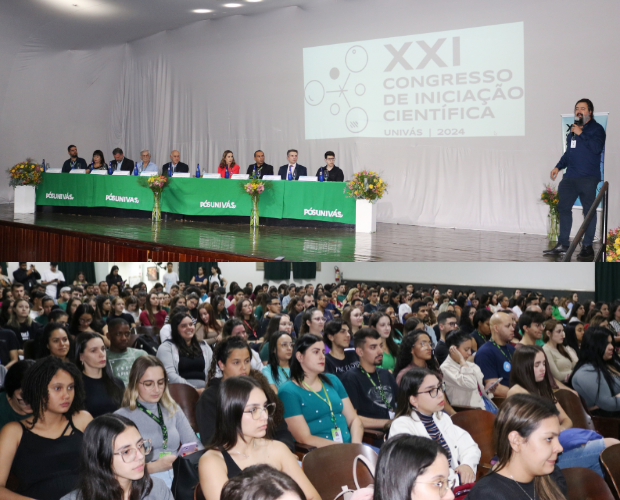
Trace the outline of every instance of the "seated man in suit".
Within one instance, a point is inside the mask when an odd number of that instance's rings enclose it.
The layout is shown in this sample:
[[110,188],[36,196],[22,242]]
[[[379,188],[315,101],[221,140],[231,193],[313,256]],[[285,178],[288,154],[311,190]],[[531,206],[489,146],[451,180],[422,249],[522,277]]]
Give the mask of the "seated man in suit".
[[253,176],[259,179],[262,179],[264,175],[274,175],[273,166],[269,165],[264,162],[265,158],[264,151],[259,150],[254,153],[255,164],[250,165],[247,170],[247,175],[248,173],[251,177]]
[[141,152],[141,157],[142,161],[137,164],[138,170],[139,173],[146,172],[151,172],[155,175],[159,174],[159,169],[157,165],[151,161],[151,155],[148,149]]
[[87,163],[83,158],[78,157],[77,149],[75,145],[71,145],[67,148],[71,159],[66,160],[63,165],[62,169],[62,173],[68,173],[74,169],[85,169],[87,174],[90,173]]
[[300,176],[307,176],[307,168],[297,163],[298,151],[293,149],[289,149],[287,153],[288,164],[280,167],[278,173],[282,180],[287,180],[289,172],[292,174],[292,180],[298,180]]
[[173,150],[170,155],[171,162],[164,164],[162,168],[162,176],[168,176],[168,171],[169,167],[173,167],[172,168],[173,175],[175,173],[189,173],[189,167],[187,164],[180,162],[180,154],[177,150]]
[[134,161],[124,157],[123,149],[117,147],[113,151],[114,160],[110,162],[110,166],[115,170],[122,171],[127,171],[132,172],[134,169]]
[[322,170],[324,181],[344,182],[344,175],[342,171],[339,167],[335,166],[335,154],[331,151],[326,151],[325,156],[326,166],[322,167],[317,170],[316,176],[319,177]]

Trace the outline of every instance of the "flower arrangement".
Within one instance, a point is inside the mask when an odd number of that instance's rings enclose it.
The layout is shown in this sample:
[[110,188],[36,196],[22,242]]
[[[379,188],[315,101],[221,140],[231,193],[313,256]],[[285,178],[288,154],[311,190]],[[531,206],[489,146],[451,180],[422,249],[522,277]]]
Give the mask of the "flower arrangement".
[[243,184],[243,189],[250,195],[252,202],[252,207],[250,217],[250,224],[252,228],[257,228],[259,225],[259,200],[260,194],[265,191],[265,183],[260,179],[254,176],[252,176],[247,184]]
[[168,185],[168,177],[161,175],[153,175],[148,178],[147,181],[148,186],[152,191],[154,195],[154,201],[152,215],[152,221],[157,222],[161,222],[161,194],[166,186]]
[[547,233],[549,241],[557,241],[559,236],[559,213],[558,209],[559,197],[557,189],[553,186],[546,183],[545,188],[542,192],[540,197],[541,201],[549,207],[548,222],[548,228]]
[[606,262],[620,262],[620,227],[609,231],[607,236],[606,253]]
[[352,197],[361,200],[367,200],[373,203],[382,198],[387,191],[388,186],[379,176],[377,172],[364,170],[360,172],[355,173],[351,181],[347,182],[344,191],[347,197]]
[[41,166],[30,158],[29,158],[24,162],[18,163],[9,169],[10,179],[10,187],[23,186],[36,186],[42,182],[42,170]]

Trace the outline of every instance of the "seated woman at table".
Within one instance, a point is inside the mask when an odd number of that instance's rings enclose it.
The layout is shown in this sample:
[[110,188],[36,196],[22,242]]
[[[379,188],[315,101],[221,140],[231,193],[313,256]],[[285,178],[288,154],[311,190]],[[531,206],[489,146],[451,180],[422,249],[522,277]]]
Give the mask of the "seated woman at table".
[[218,167],[218,172],[222,178],[226,178],[226,172],[228,169],[229,177],[235,174],[239,174],[240,168],[235,162],[233,152],[227,149],[223,154],[220,164]]
[[91,165],[91,170],[107,170],[108,166],[104,159],[104,153],[100,150],[95,150],[93,153]]

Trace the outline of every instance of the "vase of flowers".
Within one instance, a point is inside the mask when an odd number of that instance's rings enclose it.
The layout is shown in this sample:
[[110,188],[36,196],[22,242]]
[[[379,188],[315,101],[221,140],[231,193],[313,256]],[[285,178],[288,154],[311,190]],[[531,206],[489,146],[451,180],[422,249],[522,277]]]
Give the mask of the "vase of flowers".
[[540,197],[541,201],[549,207],[549,211],[547,219],[547,236],[550,241],[557,241],[559,237],[559,217],[558,206],[559,198],[557,189],[554,186],[547,184]]
[[606,262],[620,262],[620,227],[609,231],[607,235],[606,252]]
[[166,185],[167,185],[168,179],[166,176],[150,176],[147,182],[149,187],[152,191],[154,196],[154,200],[152,214],[152,222],[161,222],[161,195]]
[[356,199],[356,232],[360,232],[371,233],[376,232],[376,201],[382,198],[387,191],[387,184],[379,176],[377,172],[364,170],[360,172],[355,173],[352,179],[345,186],[345,193],[347,197],[352,197]]
[[15,165],[8,170],[10,178],[10,186],[14,187],[15,192],[14,201],[14,213],[34,213],[36,206],[36,186],[42,182],[42,174],[43,170],[39,164],[29,158]]
[[250,182],[243,185],[244,190],[250,195],[252,203],[250,218],[250,226],[253,228],[257,228],[259,225],[259,202],[260,194],[264,192],[265,188],[265,184],[261,179],[255,178],[251,178]]

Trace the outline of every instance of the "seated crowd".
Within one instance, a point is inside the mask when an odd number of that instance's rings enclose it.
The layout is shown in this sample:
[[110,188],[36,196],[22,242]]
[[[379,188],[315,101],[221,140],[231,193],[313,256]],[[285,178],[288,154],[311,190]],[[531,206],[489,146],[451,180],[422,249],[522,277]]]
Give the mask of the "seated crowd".
[[[566,499],[566,482],[560,469],[576,466],[587,467],[603,476],[598,457],[604,449],[620,441],[578,432],[554,393],[561,388],[579,394],[592,415],[620,418],[620,361],[615,350],[620,331],[620,303],[579,303],[576,294],[560,299],[533,292],[506,295],[469,290],[397,288],[356,284],[261,285],[228,283],[215,265],[209,278],[202,267],[187,287],[169,267],[163,284],[128,286],[114,269],[105,281],[88,284],[81,273],[71,286],[51,288],[45,274],[38,277],[21,264],[23,279],[3,288],[0,322],[0,497],[10,499],[77,500],[99,498],[170,500],[178,457],[197,453],[197,476],[206,500],[280,497],[287,494],[304,499],[319,500],[319,494],[298,463],[300,450],[350,443],[365,444],[379,453],[373,494],[376,499],[453,498],[453,488],[474,483],[469,498],[519,498],[519,493],[548,500]],[[452,421],[456,412],[477,409],[495,414],[496,465],[487,476],[478,475],[482,452],[472,435]],[[173,397],[178,384],[196,394],[197,403],[190,416]]]

